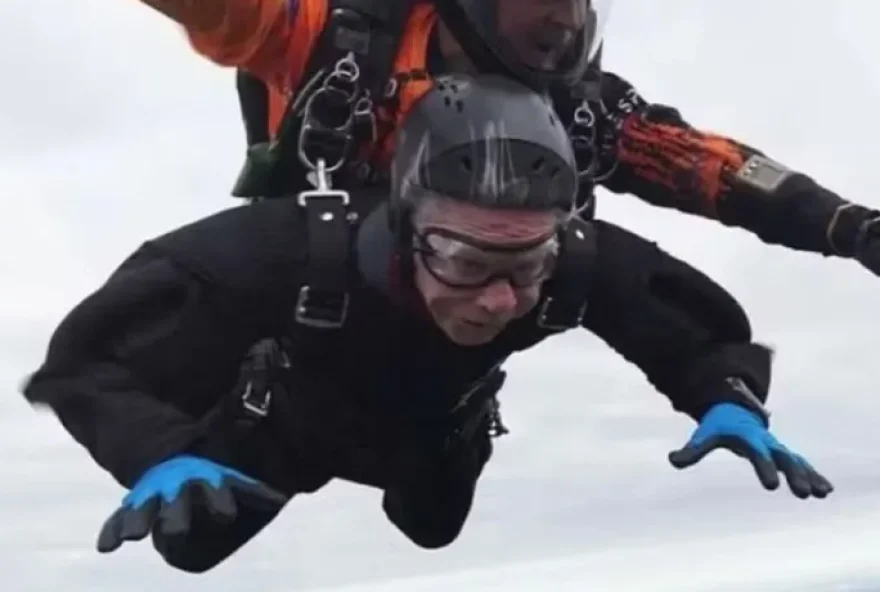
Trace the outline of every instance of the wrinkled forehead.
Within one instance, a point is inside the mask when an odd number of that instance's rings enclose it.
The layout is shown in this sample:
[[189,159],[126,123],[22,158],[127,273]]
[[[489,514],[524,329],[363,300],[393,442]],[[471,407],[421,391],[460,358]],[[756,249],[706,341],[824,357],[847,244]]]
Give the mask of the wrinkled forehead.
[[553,234],[559,224],[561,212],[553,211],[538,211],[515,209],[493,209],[451,199],[433,196],[421,201],[414,213],[413,223],[417,233],[423,232],[427,229],[443,229],[459,235],[470,237],[481,243],[492,243],[505,244],[528,243]]

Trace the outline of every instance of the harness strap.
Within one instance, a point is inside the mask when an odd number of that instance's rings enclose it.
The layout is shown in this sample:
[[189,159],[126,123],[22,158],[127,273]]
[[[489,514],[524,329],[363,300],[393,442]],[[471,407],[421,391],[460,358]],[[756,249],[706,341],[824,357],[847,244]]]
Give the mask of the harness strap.
[[588,303],[591,286],[592,271],[597,253],[597,239],[595,230],[590,223],[576,217],[568,225],[563,235],[561,251],[556,272],[549,282],[538,311],[537,324],[540,328],[552,331],[564,331],[579,327],[583,320]]
[[305,210],[309,250],[305,273],[305,283],[301,286],[295,307],[294,319],[297,323],[317,329],[340,329],[344,324],[349,310],[351,267],[350,255],[353,235],[348,217],[350,201],[347,191],[333,190],[326,186],[323,171],[319,168],[319,187],[314,190],[301,192],[297,199],[298,205]]

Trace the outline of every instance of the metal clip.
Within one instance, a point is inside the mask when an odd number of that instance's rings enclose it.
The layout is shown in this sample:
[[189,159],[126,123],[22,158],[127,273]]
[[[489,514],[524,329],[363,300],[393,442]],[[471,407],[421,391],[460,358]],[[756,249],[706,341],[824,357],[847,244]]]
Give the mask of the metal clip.
[[272,398],[272,389],[266,389],[261,398],[257,399],[254,395],[253,382],[249,380],[241,397],[242,404],[245,410],[259,418],[267,417]]
[[555,323],[548,321],[551,306],[553,305],[554,299],[552,296],[547,296],[539,309],[536,324],[540,328],[552,331],[565,331],[579,327],[581,324],[585,315],[588,304],[588,302],[584,302],[579,308],[574,318],[570,324]]
[[339,301],[323,306],[313,303],[311,287],[307,285],[300,288],[295,308],[295,318],[296,322],[305,326],[321,329],[339,329],[344,325],[347,318],[350,302],[349,294],[342,294]]
[[378,137],[378,128],[376,118],[373,111],[374,105],[369,92],[365,92],[356,102],[354,107],[353,116],[355,125],[368,127],[370,131],[370,142],[374,142]]
[[332,189],[330,173],[334,170],[328,168],[324,159],[319,157],[314,170],[309,175],[309,179],[316,188],[312,190],[306,190],[299,193],[297,197],[297,204],[302,207],[307,207],[309,201],[313,199],[336,199],[340,201],[344,207],[350,206],[350,194],[346,191]]
[[299,160],[311,171],[315,170],[318,159],[322,158],[331,163],[327,167],[328,172],[333,172],[341,168],[347,160],[347,153],[353,137],[352,129],[358,105],[362,97],[359,86],[360,70],[354,58],[354,53],[350,53],[338,61],[331,72],[324,78],[322,86],[310,94],[302,109],[303,119],[299,134],[297,150]]
[[784,165],[762,155],[754,154],[733,174],[736,179],[765,194],[772,194],[787,180],[794,175],[794,171]]

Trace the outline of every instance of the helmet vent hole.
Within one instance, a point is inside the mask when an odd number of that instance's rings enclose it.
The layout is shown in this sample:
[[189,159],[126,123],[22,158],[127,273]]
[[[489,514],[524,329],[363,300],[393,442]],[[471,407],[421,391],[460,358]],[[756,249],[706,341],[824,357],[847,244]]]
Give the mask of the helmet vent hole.
[[546,162],[544,158],[537,158],[532,164],[531,169],[532,167],[532,172],[537,174],[541,173],[545,166]]
[[446,107],[450,107],[452,106],[452,102],[451,97],[447,96],[445,97],[444,98],[444,103]]
[[551,111],[549,114],[549,120],[551,124],[552,125],[556,125],[556,119],[553,113]]
[[473,173],[473,162],[469,156],[463,156],[460,161],[463,169],[468,173]]
[[461,113],[464,111],[464,105],[463,101],[459,99],[455,101],[455,106],[458,112]]

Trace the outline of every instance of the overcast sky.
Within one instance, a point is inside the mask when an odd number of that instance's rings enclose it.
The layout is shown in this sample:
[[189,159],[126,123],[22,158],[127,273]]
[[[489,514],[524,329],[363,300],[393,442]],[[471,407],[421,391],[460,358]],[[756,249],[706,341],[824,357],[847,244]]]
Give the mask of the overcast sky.
[[[641,205],[632,197],[601,195],[600,214],[653,238],[723,282],[749,309],[758,337],[778,347],[772,406],[776,434],[832,478],[838,490],[826,502],[798,501],[783,490],[766,494],[744,462],[720,454],[683,473],[671,469],[665,454],[685,441],[692,426],[646,384],[640,373],[586,334],[569,334],[516,359],[503,398],[505,419],[513,433],[500,441],[467,529],[454,546],[434,553],[415,549],[383,517],[376,492],[340,484],[295,501],[260,538],[212,573],[196,578],[166,568],[147,542],[104,557],[93,551],[96,532],[123,494],[47,414],[31,411],[18,393],[19,382],[38,364],[55,323],[144,239],[236,202],[228,195],[245,151],[231,73],[194,57],[175,28],[133,0],[32,0],[1,3],[0,190],[6,211],[0,218],[0,376],[6,395],[0,401],[0,570],[9,591],[288,591],[345,584],[347,592],[463,590],[547,590],[805,591],[880,590],[880,454],[876,315],[880,282],[856,264],[769,247],[743,232]],[[735,136],[810,174],[849,198],[880,207],[875,185],[880,127],[880,76],[876,29],[880,7],[865,1],[782,0],[619,2],[608,29],[607,66],[633,81],[650,100],[674,104],[695,124]],[[420,578],[373,588],[384,578]]]

